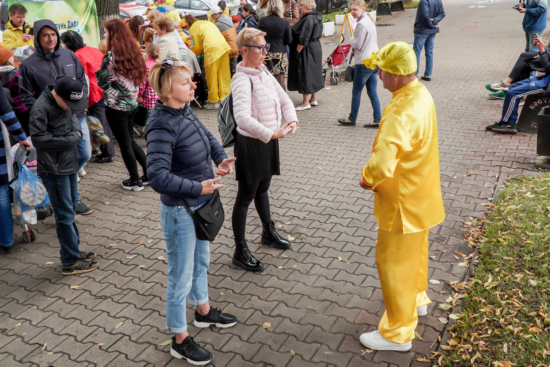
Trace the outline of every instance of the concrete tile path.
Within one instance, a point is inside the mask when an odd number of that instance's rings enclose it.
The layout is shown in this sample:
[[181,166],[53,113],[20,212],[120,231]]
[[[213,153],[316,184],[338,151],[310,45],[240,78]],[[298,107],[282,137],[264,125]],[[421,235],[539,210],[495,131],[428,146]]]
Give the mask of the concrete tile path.
[[[373,215],[373,196],[358,187],[360,170],[368,159],[376,131],[364,129],[361,125],[371,121],[371,107],[365,92],[358,127],[339,127],[336,120],[350,111],[351,83],[342,83],[319,92],[319,107],[299,113],[300,127],[297,134],[281,141],[282,176],[274,179],[270,194],[273,216],[281,232],[294,238],[292,249],[284,252],[257,245],[262,227],[254,209],[250,212],[247,230],[253,252],[268,266],[262,274],[245,273],[231,265],[233,243],[230,221],[236,190],[234,178],[226,178],[223,194],[228,219],[216,242],[211,244],[210,295],[213,305],[238,316],[241,323],[229,330],[189,328],[190,333],[214,353],[213,367],[272,366],[279,367],[368,366],[409,366],[415,359],[437,348],[437,339],[444,327],[437,319],[445,315],[436,305],[447,297],[445,281],[462,279],[467,268],[459,267],[453,252],[469,253],[463,239],[462,224],[471,217],[481,217],[501,172],[518,173],[533,170],[535,137],[526,135],[508,136],[485,132],[484,127],[499,118],[502,101],[488,100],[484,84],[504,79],[524,45],[521,16],[503,1],[446,0],[446,15],[436,40],[434,81],[425,84],[434,96],[438,114],[442,182],[447,220],[431,232],[429,278],[442,281],[441,285],[430,285],[429,295],[434,302],[417,329],[423,340],[414,340],[411,353],[376,352],[363,354],[358,338],[361,333],[374,330],[384,309],[374,257],[377,224]],[[159,218],[159,195],[149,188],[139,193],[126,192],[119,187],[126,173],[119,154],[114,165],[89,164],[80,185],[83,197],[95,212],[77,218],[83,249],[99,253],[102,269],[80,276],[62,277],[53,218],[36,225],[37,241],[31,244],[21,243],[19,226],[15,253],[0,257],[0,366],[113,366],[182,366],[186,363],[173,359],[161,344],[172,336],[165,331],[166,260]],[[406,11],[384,21],[394,25],[377,28],[380,46],[395,39],[412,43],[415,11]],[[216,112],[197,110],[197,114],[212,132],[217,132]],[[323,40],[326,55],[335,48],[335,37]],[[379,83],[379,96],[384,107],[391,96]],[[298,104],[302,97],[292,92],[291,97]]]

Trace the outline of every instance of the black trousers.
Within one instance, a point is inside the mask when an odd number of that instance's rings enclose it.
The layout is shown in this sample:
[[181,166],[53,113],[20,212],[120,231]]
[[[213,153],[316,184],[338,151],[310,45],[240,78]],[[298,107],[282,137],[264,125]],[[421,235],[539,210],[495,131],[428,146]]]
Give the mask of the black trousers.
[[243,181],[238,181],[238,191],[233,211],[232,222],[233,232],[235,241],[239,243],[245,240],[247,214],[249,206],[253,199],[257,211],[262,223],[266,224],[271,221],[268,192],[271,180],[271,178],[251,184],[247,184]]
[[106,107],[106,115],[108,123],[120,147],[123,160],[130,176],[131,181],[138,180],[140,176],[138,171],[137,164],[138,162],[140,164],[145,175],[146,171],[146,156],[142,148],[134,141],[133,136],[134,119],[137,108],[130,111],[122,111]]
[[103,98],[90,107],[88,110],[88,114],[96,118],[100,121],[103,128],[105,134],[109,137],[110,141],[107,143],[101,145],[100,148],[102,156],[107,157],[115,157],[115,151],[113,141],[113,134],[109,125],[107,121],[105,106]]
[[531,72],[536,71],[544,71],[542,64],[539,59],[533,59],[537,56],[539,56],[539,53],[533,52],[525,52],[520,55],[509,76],[512,80],[512,84],[529,78]]

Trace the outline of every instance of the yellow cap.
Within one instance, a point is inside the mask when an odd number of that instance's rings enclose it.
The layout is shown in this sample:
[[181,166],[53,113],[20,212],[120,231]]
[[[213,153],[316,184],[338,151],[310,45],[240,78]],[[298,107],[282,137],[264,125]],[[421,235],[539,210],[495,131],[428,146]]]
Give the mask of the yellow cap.
[[186,18],[181,18],[181,20],[179,24],[181,28],[186,28],[184,27],[188,26],[188,24],[186,20],[184,19]]
[[365,66],[371,69],[375,69],[377,65],[381,69],[395,75],[408,75],[417,72],[417,60],[413,48],[406,42],[399,41],[397,42],[392,42],[387,44],[377,52],[373,52],[370,58],[364,59],[363,62]]

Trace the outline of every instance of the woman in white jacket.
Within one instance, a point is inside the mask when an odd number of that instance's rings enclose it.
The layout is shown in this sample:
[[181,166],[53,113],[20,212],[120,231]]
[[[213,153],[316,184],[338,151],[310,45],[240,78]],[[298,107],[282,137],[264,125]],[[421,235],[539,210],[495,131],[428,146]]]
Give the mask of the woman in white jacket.
[[363,60],[371,57],[372,53],[378,51],[377,36],[376,26],[368,13],[366,13],[366,3],[362,0],[354,0],[350,9],[353,17],[358,20],[354,33],[354,37],[351,39],[350,44],[354,50],[355,68],[352,93],[352,100],[351,111],[348,118],[338,120],[338,122],[344,125],[356,125],[357,118],[360,106],[362,90],[366,86],[373,110],[373,122],[365,124],[364,127],[378,128],[382,116],[381,115],[380,103],[377,94],[377,81],[378,67],[374,70],[369,69],[363,64]]
[[[237,126],[237,135],[234,150],[238,191],[233,211],[232,223],[236,246],[232,263],[248,271],[260,271],[264,268],[262,263],[254,258],[247,245],[245,237],[246,219],[249,205],[254,200],[257,211],[263,225],[261,243],[280,249],[289,249],[290,243],[279,236],[270,215],[268,192],[272,176],[280,174],[278,139],[295,132],[298,121],[293,103],[272,74],[266,68],[263,63],[269,47],[264,39],[265,33],[254,28],[246,28],[237,36],[237,45],[244,60],[237,65],[237,70],[232,80],[231,87],[234,115]],[[281,126],[281,115],[285,117],[285,124]]]
[[156,44],[159,48],[160,51],[159,56],[159,60],[164,60],[168,58],[174,58],[180,61],[180,56],[178,44],[178,37],[174,30],[173,21],[165,15],[160,15],[155,17],[153,24],[157,34],[160,36]]

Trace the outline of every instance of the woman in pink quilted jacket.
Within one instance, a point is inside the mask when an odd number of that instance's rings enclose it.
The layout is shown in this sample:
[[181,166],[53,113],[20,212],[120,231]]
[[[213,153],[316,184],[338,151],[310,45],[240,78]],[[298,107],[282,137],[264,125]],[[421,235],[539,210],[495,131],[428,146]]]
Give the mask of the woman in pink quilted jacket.
[[[246,28],[237,36],[237,45],[243,58],[242,62],[237,65],[237,71],[232,80],[231,87],[234,115],[237,126],[237,135],[234,150],[238,191],[233,211],[232,222],[234,236],[236,244],[232,263],[248,271],[261,271],[265,266],[250,253],[245,237],[246,219],[249,205],[254,200],[257,211],[263,225],[261,243],[280,249],[288,249],[291,244],[277,233],[270,214],[268,191],[272,176],[280,174],[279,150],[278,139],[284,138],[288,133],[294,133],[298,122],[293,103],[272,74],[266,68],[263,63],[269,47],[264,38],[265,33],[255,28]],[[284,115],[285,123],[281,126],[281,116]]]

